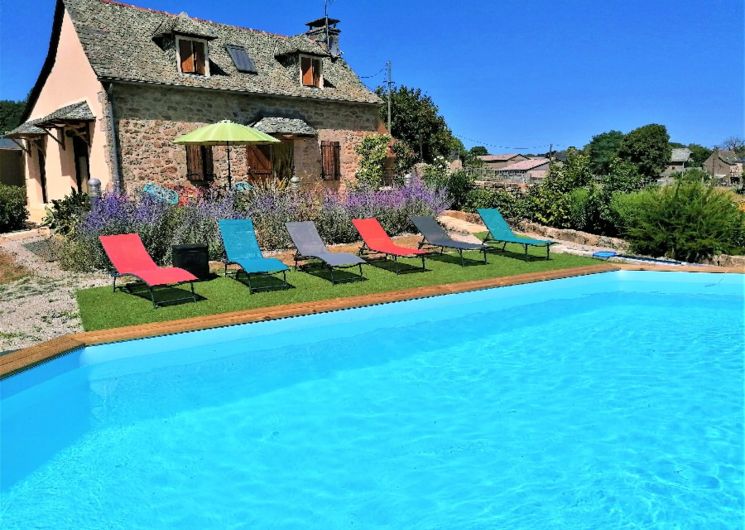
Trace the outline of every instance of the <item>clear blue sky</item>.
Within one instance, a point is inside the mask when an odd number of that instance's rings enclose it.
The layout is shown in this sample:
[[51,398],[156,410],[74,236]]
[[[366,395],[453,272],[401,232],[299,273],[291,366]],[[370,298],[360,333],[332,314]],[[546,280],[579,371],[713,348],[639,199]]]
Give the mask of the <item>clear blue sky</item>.
[[[595,134],[611,129],[626,131],[649,122],[666,124],[673,140],[714,145],[730,135],[745,136],[743,0],[568,0],[564,2],[541,0],[462,1],[432,0],[334,0],[329,15],[341,19],[341,46],[346,58],[361,76],[378,75],[365,81],[371,86],[383,81],[382,66],[391,58],[395,82],[421,88],[435,100],[451,128],[469,146],[486,143],[491,152],[512,151],[511,147],[528,147],[535,152],[552,142],[556,146],[583,145]],[[35,81],[47,49],[55,0],[0,0],[0,99],[22,99]],[[303,32],[305,22],[323,15],[323,0],[134,0],[137,5],[174,12],[186,11],[192,16],[287,34]]]

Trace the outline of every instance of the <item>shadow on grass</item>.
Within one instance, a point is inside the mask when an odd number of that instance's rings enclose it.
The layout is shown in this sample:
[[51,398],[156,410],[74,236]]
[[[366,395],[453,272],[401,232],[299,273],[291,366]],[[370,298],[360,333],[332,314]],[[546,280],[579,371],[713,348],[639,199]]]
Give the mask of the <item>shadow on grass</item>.
[[[428,259],[444,263],[453,264],[460,266],[461,264],[461,260],[458,254],[439,253],[439,252],[427,256]],[[486,265],[483,259],[483,253],[479,252],[477,258],[471,257],[476,254],[472,252],[470,258],[468,253],[464,253],[463,258],[463,266],[471,266]]]
[[342,269],[337,267],[333,269],[333,279],[332,276],[332,271],[327,267],[321,264],[303,265],[297,270],[327,281],[330,283],[348,283],[363,282],[368,280],[364,276],[360,276],[357,266]]
[[406,274],[420,272],[430,272],[430,269],[424,269],[420,266],[414,266],[404,262],[400,261],[395,262],[389,259],[384,258],[370,259],[366,257],[367,263],[371,266],[397,274]]
[[255,293],[257,292],[272,291],[295,289],[295,286],[283,280],[281,274],[280,276],[276,276],[269,274],[261,274],[251,273],[250,279],[245,273],[240,273],[236,276],[230,275],[230,278],[235,280],[243,285]]
[[500,247],[490,246],[488,248],[487,254],[493,254],[505,257],[507,258],[519,260],[525,262],[546,261],[545,255],[541,256],[537,256],[532,254],[527,254],[527,255],[523,252],[516,252],[508,249],[503,251]]
[[[183,284],[179,286],[162,286],[154,287],[153,290],[155,300],[159,306],[174,305],[185,303],[197,302],[206,300],[206,298],[200,295],[195,287],[194,298],[188,284]],[[126,293],[143,299],[152,302],[151,292],[147,285],[142,283],[129,283],[117,288]]]

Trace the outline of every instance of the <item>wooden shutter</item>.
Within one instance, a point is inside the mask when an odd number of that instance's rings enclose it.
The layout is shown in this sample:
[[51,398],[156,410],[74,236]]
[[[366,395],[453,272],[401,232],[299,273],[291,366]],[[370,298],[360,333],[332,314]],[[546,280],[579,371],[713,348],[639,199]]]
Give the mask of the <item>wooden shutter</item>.
[[195,68],[194,55],[192,45],[192,41],[181,39],[179,41],[179,50],[181,65],[181,72],[186,73],[195,73]]
[[199,181],[204,180],[204,171],[201,146],[195,145],[186,145],[187,175],[188,180]]
[[246,158],[248,169],[249,178],[254,181],[259,180],[266,180],[272,177],[271,147],[267,146],[255,146],[249,145],[246,149]]
[[307,57],[301,57],[302,83],[305,86],[313,86],[314,78],[312,63],[311,58]]
[[203,170],[203,180],[210,181],[214,180],[214,171],[213,156],[212,147],[208,146],[201,146],[201,158]]
[[326,180],[337,180],[341,178],[340,163],[340,142],[322,141],[321,144],[322,166],[322,178]]
[[193,56],[194,58],[194,72],[200,75],[205,75],[206,69],[206,62],[205,43],[196,41],[193,41],[192,44],[194,52]]
[[321,61],[318,59],[311,60],[312,68],[312,82],[314,87],[321,87]]

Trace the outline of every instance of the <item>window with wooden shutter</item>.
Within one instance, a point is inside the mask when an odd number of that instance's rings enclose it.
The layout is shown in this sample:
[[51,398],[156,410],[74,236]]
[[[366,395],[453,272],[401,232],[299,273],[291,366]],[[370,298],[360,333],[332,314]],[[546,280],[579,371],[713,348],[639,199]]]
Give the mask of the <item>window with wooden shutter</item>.
[[321,59],[305,56],[301,56],[300,60],[301,68],[301,77],[303,86],[313,87],[317,88],[321,86]]
[[322,178],[325,180],[339,180],[341,177],[340,162],[340,142],[322,141],[321,144]]
[[208,182],[214,180],[214,170],[212,152],[212,148],[208,146],[186,145],[187,178],[192,181],[201,182]]
[[182,39],[177,39],[179,56],[179,68],[182,73],[201,75],[208,75],[207,60],[207,51],[206,42],[187,39]]

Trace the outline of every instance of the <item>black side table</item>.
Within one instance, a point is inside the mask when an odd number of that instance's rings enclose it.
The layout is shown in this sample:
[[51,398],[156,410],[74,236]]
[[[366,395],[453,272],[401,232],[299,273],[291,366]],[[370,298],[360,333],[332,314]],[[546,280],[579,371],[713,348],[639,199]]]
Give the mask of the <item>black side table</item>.
[[172,262],[174,267],[182,268],[195,275],[199,280],[208,279],[210,275],[209,268],[209,257],[207,245],[199,244],[184,244],[172,246]]

